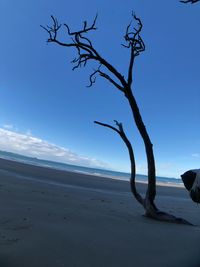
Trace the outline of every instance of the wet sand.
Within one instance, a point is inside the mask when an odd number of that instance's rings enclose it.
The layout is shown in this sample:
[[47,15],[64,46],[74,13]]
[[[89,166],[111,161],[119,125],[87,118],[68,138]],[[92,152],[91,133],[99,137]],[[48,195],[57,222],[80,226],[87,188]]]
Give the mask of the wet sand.
[[[0,267],[7,267],[80,267],[117,267],[145,267],[149,266],[160,267],[200,267],[200,208],[190,200],[185,188],[158,186],[156,202],[158,207],[175,215],[184,218],[197,225],[196,227],[153,221],[142,216],[144,212],[142,208],[133,198],[130,191],[128,182],[57,170],[24,164],[0,159]],[[138,190],[144,194],[146,186],[138,183]]]

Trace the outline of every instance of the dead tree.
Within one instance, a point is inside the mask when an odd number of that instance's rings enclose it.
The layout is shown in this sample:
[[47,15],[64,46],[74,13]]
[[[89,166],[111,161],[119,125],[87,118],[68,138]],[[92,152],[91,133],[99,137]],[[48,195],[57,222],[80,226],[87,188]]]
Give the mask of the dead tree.
[[185,3],[189,3],[193,4],[199,2],[200,0],[183,0],[179,2]]
[[[49,34],[48,43],[53,43],[66,48],[73,47],[77,52],[77,57],[71,61],[74,65],[73,70],[85,66],[90,61],[98,62],[98,68],[94,69],[89,78],[89,87],[95,83],[97,76],[100,76],[112,84],[116,89],[120,91],[127,100],[131,109],[134,121],[141,137],[143,140],[145,148],[147,160],[148,174],[148,183],[146,193],[144,197],[137,191],[135,179],[136,173],[135,159],[132,145],[125,132],[122,123],[115,121],[115,127],[106,123],[95,121],[96,124],[109,128],[118,134],[125,144],[128,150],[130,159],[131,169],[130,185],[132,193],[138,202],[144,207],[146,216],[157,220],[185,224],[191,224],[183,219],[174,216],[165,212],[160,211],[156,206],[154,202],[156,194],[156,175],[154,155],[153,150],[153,146],[143,120],[133,92],[133,67],[136,59],[145,49],[145,45],[141,35],[142,28],[143,26],[141,20],[132,13],[132,19],[126,28],[123,47],[130,50],[130,57],[128,65],[128,72],[126,78],[109,62],[100,54],[94,46],[91,40],[86,36],[88,33],[97,30],[96,25],[97,15],[90,27],[86,21],[84,21],[82,30],[76,31],[71,31],[70,27],[66,24],[63,24],[67,34],[70,38],[70,42],[63,42],[58,37],[58,33],[62,25],[58,23],[57,19],[53,16],[51,16],[52,22],[52,26],[40,26]],[[137,24],[137,29],[132,25],[134,20]]]

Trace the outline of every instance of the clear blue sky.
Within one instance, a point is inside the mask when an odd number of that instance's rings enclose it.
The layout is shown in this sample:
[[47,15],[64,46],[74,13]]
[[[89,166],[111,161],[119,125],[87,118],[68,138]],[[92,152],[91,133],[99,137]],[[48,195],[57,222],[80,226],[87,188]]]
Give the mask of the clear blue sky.
[[0,19],[1,31],[0,56],[0,149],[51,159],[92,166],[100,166],[129,172],[129,160],[127,151],[119,137],[109,130],[93,124],[94,120],[110,123],[115,119],[123,123],[129,137],[132,141],[136,156],[138,173],[145,173],[146,163],[143,145],[132,120],[130,110],[124,97],[114,88],[100,78],[92,88],[86,88],[89,73],[95,65],[90,64],[84,69],[79,69],[73,72],[70,62],[75,57],[75,51],[71,49],[65,49],[52,44],[46,44],[47,34],[40,28],[40,24],[46,25],[50,23],[50,15],[55,15],[61,23],[67,23],[75,30],[80,28],[84,20],[92,21],[96,13],[99,14],[97,23],[98,31],[94,32],[90,36],[99,51],[113,63],[126,76],[128,61],[128,51],[121,46],[126,27],[130,21],[132,9],[140,17],[143,23],[143,29],[142,36],[146,45],[146,51],[136,60],[134,68],[134,90],[144,121],[154,145],[155,156],[157,165],[157,175],[177,177],[187,169],[200,167],[200,40],[200,4],[192,5],[184,5],[175,0],[139,0],[123,1],[87,0],[83,1],[49,0],[17,0],[0,0]]

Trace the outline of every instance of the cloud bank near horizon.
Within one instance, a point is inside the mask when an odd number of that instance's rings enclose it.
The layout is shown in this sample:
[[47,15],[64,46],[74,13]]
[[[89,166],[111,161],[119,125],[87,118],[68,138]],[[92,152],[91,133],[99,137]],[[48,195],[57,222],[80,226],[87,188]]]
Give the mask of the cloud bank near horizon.
[[[119,169],[120,164],[117,165],[113,163],[107,163],[97,159],[79,155],[77,153],[73,152],[66,148],[55,145],[32,135],[30,129],[25,133],[19,133],[15,127],[11,124],[7,124],[0,128],[0,150],[21,154],[26,156],[35,157],[42,159],[50,160],[75,165],[77,165],[94,168],[99,168],[116,170],[124,172],[130,172],[129,167],[127,163],[123,169]],[[157,173],[158,176],[180,178],[180,174],[184,173],[186,170],[190,169],[195,168],[195,163],[194,159],[199,160],[200,156],[200,153],[194,153],[189,157],[193,158],[192,165],[188,158],[188,164],[181,165],[177,163],[173,162],[164,162],[156,161]],[[137,174],[147,174],[147,169],[146,162],[137,162]]]
[[101,168],[109,168],[108,164],[96,159],[87,157],[81,156],[67,149],[48,142],[39,138],[33,136],[29,133],[23,134],[13,131],[11,131],[12,127],[4,127],[7,129],[0,128],[0,150],[21,154],[32,157],[37,157],[43,159],[61,162],[75,165],[79,165],[88,167]]

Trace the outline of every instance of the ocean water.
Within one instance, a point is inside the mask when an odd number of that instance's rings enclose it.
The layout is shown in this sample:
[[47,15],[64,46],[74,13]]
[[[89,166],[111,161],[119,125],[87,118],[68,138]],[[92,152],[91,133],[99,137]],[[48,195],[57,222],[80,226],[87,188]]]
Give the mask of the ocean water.
[[[37,158],[29,157],[9,152],[4,151],[0,151],[0,158],[11,160],[38,166],[48,167],[60,170],[64,170],[68,171],[75,172],[104,177],[121,180],[129,181],[130,177],[130,173],[120,172],[102,169],[92,168],[74,165],[63,163],[50,161],[46,160],[42,160]],[[160,183],[168,185],[176,185],[181,186],[183,185],[182,180],[177,178],[173,178],[161,177],[157,176],[157,182]],[[136,181],[143,182],[147,182],[147,176],[138,174],[136,176]]]

